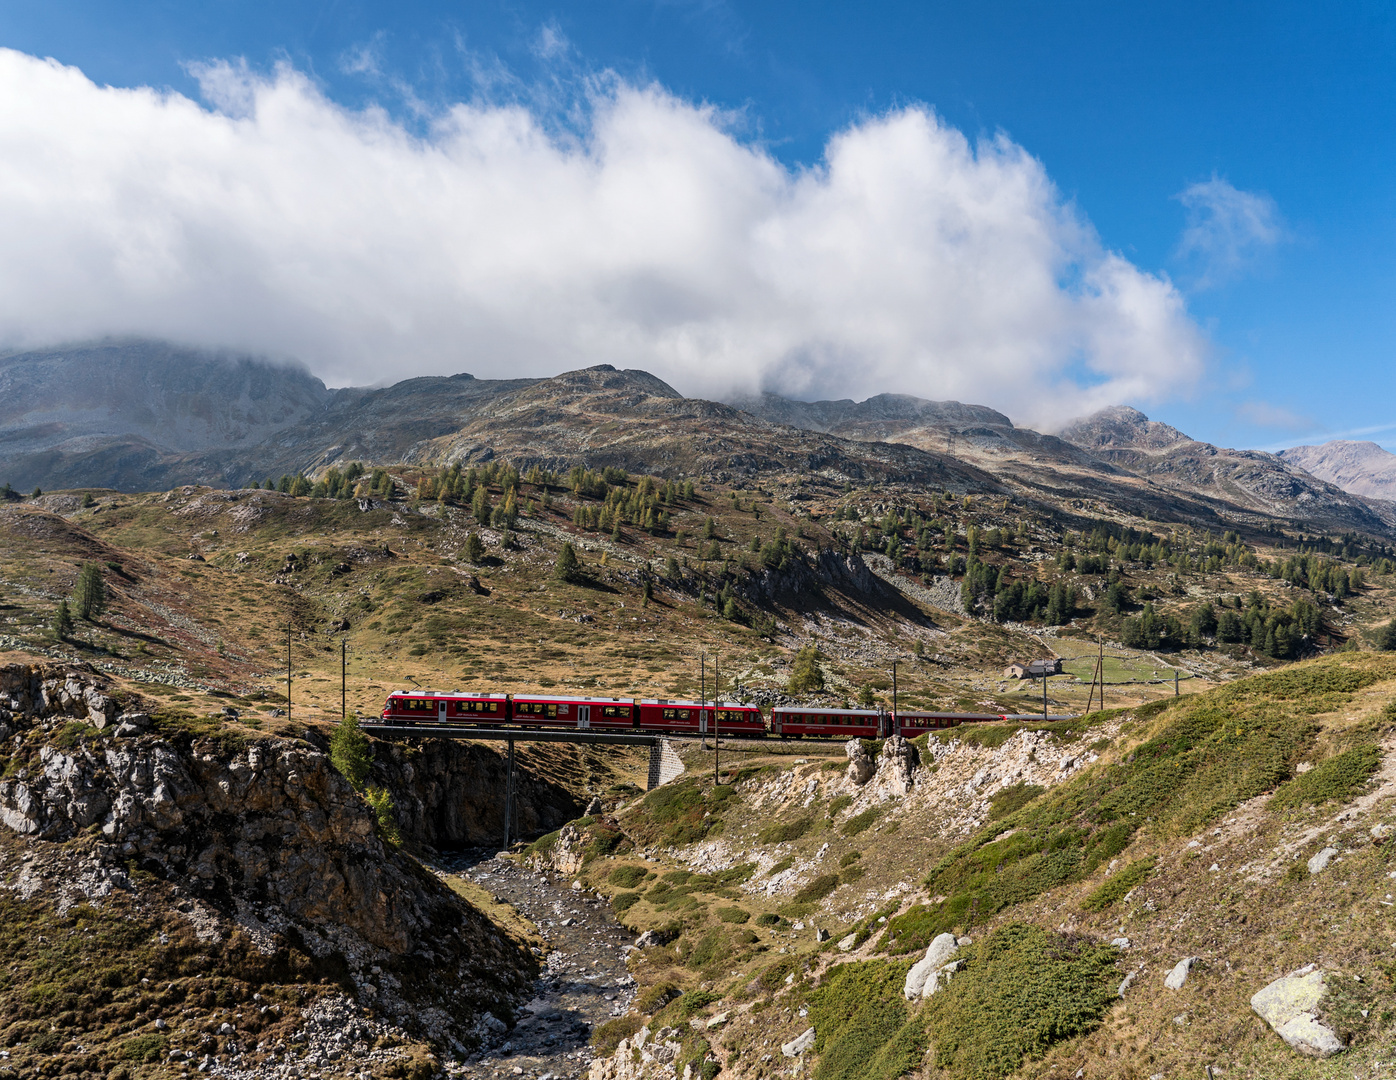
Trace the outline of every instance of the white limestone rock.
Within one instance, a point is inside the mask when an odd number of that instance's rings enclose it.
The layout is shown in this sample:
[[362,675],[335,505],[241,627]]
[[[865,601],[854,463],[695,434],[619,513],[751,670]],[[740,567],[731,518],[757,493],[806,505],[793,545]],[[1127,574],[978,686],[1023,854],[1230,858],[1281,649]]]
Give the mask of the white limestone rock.
[[811,1027],[789,1042],[782,1044],[781,1049],[784,1056],[788,1058],[796,1058],[814,1047],[816,1037],[815,1028]]
[[943,932],[932,941],[924,957],[909,970],[904,985],[904,997],[908,1000],[931,996],[939,987],[939,971],[952,961],[959,948],[955,935]]
[[1283,978],[1275,980],[1251,997],[1251,1006],[1292,1049],[1307,1057],[1328,1058],[1339,1053],[1346,1048],[1335,1032],[1318,1021],[1318,1011],[1326,992],[1325,973],[1309,965]]
[[1181,989],[1187,980],[1192,966],[1197,961],[1198,957],[1187,957],[1176,964],[1165,979],[1165,987],[1174,990]]

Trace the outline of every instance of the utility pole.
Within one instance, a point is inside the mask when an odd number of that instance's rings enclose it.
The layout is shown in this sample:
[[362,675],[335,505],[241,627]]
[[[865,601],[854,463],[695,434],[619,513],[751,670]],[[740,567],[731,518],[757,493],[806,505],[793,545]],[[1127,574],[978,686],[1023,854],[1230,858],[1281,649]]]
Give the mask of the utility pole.
[[1175,697],[1179,697],[1179,671],[1175,668],[1174,672],[1175,678]]
[[705,658],[705,654],[700,653],[700,707],[699,711],[700,749],[705,749],[705,743],[700,740],[706,736],[706,726],[703,722],[706,709]]
[[714,753],[714,786],[720,785],[719,771],[718,709],[720,698],[719,686],[720,688],[718,662],[715,657],[714,667],[715,677],[715,693],[713,717]]
[[1047,722],[1048,715],[1047,692],[1048,673],[1044,667],[1042,678],[1043,700],[1043,721]]
[[892,691],[893,695],[892,708],[892,726],[891,735],[899,734],[899,730],[897,718],[898,708],[898,695],[897,672],[898,661],[892,661]]
[[347,719],[347,638],[342,638],[341,643],[341,720]]
[[286,694],[287,704],[286,713],[288,721],[290,720],[292,705],[291,701],[292,665],[292,626],[288,621],[287,634],[287,651]]
[[510,738],[507,742],[507,771],[504,816],[504,841],[503,850],[507,852],[510,848],[512,827],[512,814],[515,777],[514,754],[514,740]]

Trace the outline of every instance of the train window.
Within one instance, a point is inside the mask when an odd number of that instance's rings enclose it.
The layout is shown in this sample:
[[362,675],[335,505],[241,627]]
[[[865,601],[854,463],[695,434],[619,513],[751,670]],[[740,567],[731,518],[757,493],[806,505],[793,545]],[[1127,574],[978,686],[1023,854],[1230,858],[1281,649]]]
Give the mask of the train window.
[[662,718],[666,720],[672,720],[677,718],[677,710],[673,709],[662,709]]
[[419,699],[409,699],[404,703],[408,711],[435,711],[436,705],[434,701]]
[[606,717],[618,717],[629,718],[631,715],[631,706],[602,706],[602,715]]
[[547,715],[554,718],[557,716],[558,710],[557,704],[547,705]]

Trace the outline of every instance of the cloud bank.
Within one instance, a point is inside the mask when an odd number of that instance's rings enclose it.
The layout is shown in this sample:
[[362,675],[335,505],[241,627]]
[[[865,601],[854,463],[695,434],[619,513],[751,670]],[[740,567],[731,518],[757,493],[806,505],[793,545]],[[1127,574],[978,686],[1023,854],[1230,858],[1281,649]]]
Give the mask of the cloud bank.
[[973,143],[923,107],[867,118],[832,137],[818,166],[795,171],[734,135],[720,111],[679,99],[660,88],[599,79],[576,131],[562,134],[520,104],[461,103],[434,117],[427,135],[412,133],[382,110],[346,111],[289,66],[265,76],[225,62],[198,70],[204,103],[170,92],[95,86],[79,69],[0,49],[0,342],[13,347],[126,333],[298,358],[333,386],[468,371],[482,377],[542,375],[601,362],[648,369],[691,395],[718,396],[769,389],[808,398],[897,392],[991,404],[1026,422],[1049,425],[1110,403],[1173,397],[1200,377],[1207,346],[1174,286],[1103,247],[1088,221],[1057,192],[1040,163],[1004,136]]

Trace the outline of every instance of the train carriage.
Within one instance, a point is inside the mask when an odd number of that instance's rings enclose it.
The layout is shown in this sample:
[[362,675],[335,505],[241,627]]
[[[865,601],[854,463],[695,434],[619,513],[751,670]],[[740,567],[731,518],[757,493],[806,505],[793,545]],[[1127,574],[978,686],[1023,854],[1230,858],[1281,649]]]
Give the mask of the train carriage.
[[853,710],[809,707],[789,707],[779,706],[772,709],[771,732],[778,737],[875,738],[881,734],[879,720],[881,714],[876,710]]
[[509,721],[509,696],[500,694],[471,695],[460,692],[446,694],[431,690],[411,691],[393,691],[389,696],[379,719],[383,723],[397,725],[432,724],[452,725],[491,726]]
[[704,734],[710,732],[715,724],[719,735],[758,737],[766,735],[764,719],[759,707],[727,702],[709,704],[690,701],[679,701],[660,699],[646,699],[638,702],[639,718],[637,726],[645,730],[679,734]]
[[593,697],[559,697],[544,695],[513,695],[512,700],[512,721],[517,726],[544,728],[574,728],[580,730],[625,730],[635,726],[635,703],[628,699]]

